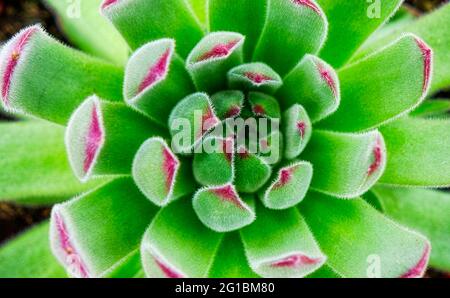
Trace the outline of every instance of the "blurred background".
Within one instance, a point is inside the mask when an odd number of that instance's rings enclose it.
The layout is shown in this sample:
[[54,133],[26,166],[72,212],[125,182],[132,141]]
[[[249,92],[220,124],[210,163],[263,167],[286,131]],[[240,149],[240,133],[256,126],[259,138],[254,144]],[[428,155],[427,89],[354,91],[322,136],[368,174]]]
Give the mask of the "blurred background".
[[[38,0],[0,0],[0,45],[25,26],[37,23],[43,24],[47,31],[60,40],[68,43],[64,36],[58,28],[57,20],[54,19],[50,11]],[[49,217],[50,212],[50,208],[26,208],[17,206],[13,204],[4,203],[0,202],[0,244],[7,239],[33,224]],[[425,12],[430,11],[450,0],[406,0],[405,5],[412,14],[419,16]],[[427,276],[438,277],[450,277],[450,275],[437,272],[429,272]],[[4,114],[0,110],[0,121],[13,121],[14,119]],[[439,94],[440,97],[450,98],[450,93]]]

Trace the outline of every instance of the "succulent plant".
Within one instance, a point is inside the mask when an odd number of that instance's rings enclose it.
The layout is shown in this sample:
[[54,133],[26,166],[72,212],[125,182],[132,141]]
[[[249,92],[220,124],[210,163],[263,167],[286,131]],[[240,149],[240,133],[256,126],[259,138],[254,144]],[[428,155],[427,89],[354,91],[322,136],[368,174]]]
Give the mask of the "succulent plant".
[[429,264],[439,270],[450,270],[450,195],[436,189],[450,186],[450,120],[445,116],[450,104],[428,98],[450,85],[450,5],[446,5],[427,16],[416,19],[401,8],[402,1],[318,0],[130,0],[80,1],[79,6],[65,1],[45,0],[58,15],[69,40],[81,50],[68,47],[47,34],[39,24],[24,29],[3,46],[0,57],[1,101],[5,110],[16,114],[20,121],[0,124],[0,199],[28,205],[53,205],[50,223],[43,223],[0,248],[0,276],[64,276],[60,263],[72,277],[421,277]]

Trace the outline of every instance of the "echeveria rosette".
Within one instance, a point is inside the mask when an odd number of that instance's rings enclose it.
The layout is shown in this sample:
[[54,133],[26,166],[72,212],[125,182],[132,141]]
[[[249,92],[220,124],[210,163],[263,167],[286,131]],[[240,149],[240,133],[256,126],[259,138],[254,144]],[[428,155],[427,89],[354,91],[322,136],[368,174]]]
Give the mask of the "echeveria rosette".
[[[448,46],[443,40],[450,20],[450,5],[401,27],[403,33],[376,31],[397,11],[402,1],[381,5],[379,18],[367,17],[368,5],[365,1],[297,0],[196,0],[182,1],[146,0],[81,1],[82,21],[61,16],[68,38],[81,49],[97,58],[67,47],[49,36],[39,25],[25,28],[3,47],[0,57],[1,100],[5,109],[58,124],[49,124],[39,119],[0,125],[1,166],[0,199],[33,204],[55,204],[50,222],[27,233],[0,249],[0,276],[59,276],[62,272],[48,251],[45,234],[50,233],[50,249],[71,277],[422,277],[429,263],[437,269],[450,270],[449,226],[450,196],[440,191],[419,189],[450,186],[449,121],[444,116],[450,105],[425,99],[428,94],[450,84]],[[264,121],[271,126],[256,138],[241,143],[240,134],[260,130]],[[58,0],[45,1],[59,13],[67,8]],[[85,31],[90,25],[100,28],[101,37]],[[47,271],[35,265],[44,258],[49,263]],[[249,125],[245,130],[234,129],[239,120]],[[15,254],[24,254],[17,264]],[[428,119],[436,114],[444,119]]]

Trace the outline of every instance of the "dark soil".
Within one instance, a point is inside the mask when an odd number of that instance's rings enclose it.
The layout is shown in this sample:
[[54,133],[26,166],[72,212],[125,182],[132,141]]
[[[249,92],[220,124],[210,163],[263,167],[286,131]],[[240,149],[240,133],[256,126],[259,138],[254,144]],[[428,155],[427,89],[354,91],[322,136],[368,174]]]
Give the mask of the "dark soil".
[[[29,25],[40,23],[46,28],[46,30],[59,39],[68,43],[58,28],[54,18],[48,10],[37,0],[0,0],[0,44],[11,37],[22,28]],[[6,203],[0,203],[0,243],[11,237],[26,228],[49,217],[50,212],[50,208],[28,208]],[[406,0],[418,13],[429,11],[442,4],[450,0]],[[430,270],[427,274],[428,277],[450,277],[450,275]],[[0,120],[12,120],[10,117],[0,114]],[[443,93],[441,95],[448,95],[448,93]]]

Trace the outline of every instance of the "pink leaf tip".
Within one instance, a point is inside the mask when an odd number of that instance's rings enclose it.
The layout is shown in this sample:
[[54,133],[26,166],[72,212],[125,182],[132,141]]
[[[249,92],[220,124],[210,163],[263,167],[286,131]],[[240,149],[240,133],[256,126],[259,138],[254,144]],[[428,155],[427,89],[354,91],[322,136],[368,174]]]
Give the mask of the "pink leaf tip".
[[91,168],[100,147],[103,141],[103,133],[100,122],[97,106],[94,104],[92,111],[89,127],[85,140],[85,156],[83,169],[86,174]]
[[201,124],[201,128],[200,132],[199,137],[203,136],[204,134],[215,126],[219,123],[220,123],[219,119],[217,118],[212,109],[210,106],[208,106],[205,113],[202,115]]
[[292,176],[295,171],[298,167],[296,166],[288,168],[286,168],[281,170],[279,174],[278,180],[276,184],[274,184],[274,187],[275,189],[280,188],[284,186],[288,183],[289,183],[292,178]]
[[297,5],[305,6],[311,9],[318,14],[321,15],[322,13],[320,9],[314,1],[308,0],[293,0],[293,3]]
[[246,209],[244,205],[242,203],[236,191],[233,186],[229,185],[228,185],[221,187],[212,189],[212,192],[216,195],[221,199],[227,202],[229,202],[237,206],[242,209]]
[[168,66],[170,61],[171,52],[172,52],[170,48],[169,47],[157,61],[149,70],[147,74],[139,86],[138,90],[138,94],[142,92],[146,89],[154,85],[166,75],[168,70]]
[[322,262],[322,258],[314,258],[307,256],[303,254],[294,254],[284,258],[271,263],[270,265],[271,267],[280,268],[297,268],[299,267],[318,264]]
[[165,277],[170,278],[185,278],[185,276],[176,270],[172,268],[164,262],[155,256],[153,254],[152,256],[156,264],[164,275]]
[[415,38],[416,42],[420,49],[421,50],[424,62],[424,73],[423,90],[424,94],[427,90],[430,82],[431,76],[431,71],[432,55],[432,51],[431,49],[425,42],[418,38]]
[[424,252],[421,258],[414,267],[409,269],[405,274],[401,275],[401,278],[418,278],[423,276],[425,272],[430,255],[430,246],[428,243],[425,248]]
[[319,62],[317,65],[319,72],[322,78],[326,83],[332,91],[332,92],[335,98],[336,96],[337,98],[338,94],[337,88],[335,80],[332,75],[331,71],[323,64]]
[[57,234],[59,241],[60,246],[65,256],[65,259],[73,273],[78,275],[83,278],[89,277],[88,270],[75,249],[70,239],[70,236],[68,232],[64,222],[60,214],[55,213],[55,222]]
[[300,121],[295,125],[297,125],[297,129],[302,139],[303,138],[305,137],[306,129],[307,127],[305,122],[304,121]]
[[244,75],[247,78],[255,84],[258,85],[260,85],[268,81],[274,80],[272,78],[264,74],[255,72],[245,72]]
[[6,62],[6,67],[2,79],[2,86],[1,93],[3,102],[6,106],[10,102],[8,97],[11,85],[11,81],[17,65],[25,47],[30,39],[34,33],[38,30],[37,27],[30,27],[22,32],[15,40],[15,44],[13,44]]
[[168,148],[164,148],[163,151],[163,171],[165,175],[166,179],[166,187],[169,192],[173,185],[174,184],[175,174],[179,166],[179,163],[177,159],[173,154]]
[[382,163],[384,157],[383,156],[383,152],[382,145],[380,140],[377,140],[377,142],[372,152],[373,156],[373,161],[369,167],[367,174],[370,176],[371,175],[377,171]]
[[197,60],[197,62],[205,61],[211,59],[225,57],[229,55],[233,49],[239,42],[241,40],[234,40],[225,44],[221,43],[216,45],[210,50],[201,55]]
[[106,0],[102,3],[101,8],[102,10],[106,9],[115,4],[120,1],[118,0]]

